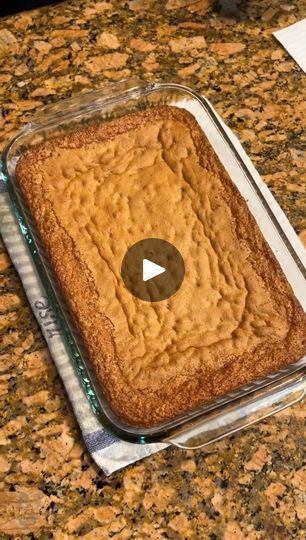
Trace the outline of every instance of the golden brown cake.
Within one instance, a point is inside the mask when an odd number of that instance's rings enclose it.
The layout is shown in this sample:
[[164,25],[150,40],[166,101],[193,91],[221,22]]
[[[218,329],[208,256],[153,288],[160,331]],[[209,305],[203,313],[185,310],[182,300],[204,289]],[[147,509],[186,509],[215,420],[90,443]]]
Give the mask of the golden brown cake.
[[[191,114],[175,107],[159,106],[91,127],[83,128],[35,147],[23,155],[17,166],[17,179],[44,245],[55,275],[72,314],[98,379],[113,409],[120,418],[133,425],[151,426],[198,406],[297,360],[305,353],[306,317],[241,195],[230,179],[196,121]],[[135,298],[125,287],[120,274],[121,262],[128,248],[140,240],[153,237],[164,239],[176,246],[184,258],[186,273],[181,288],[168,300],[150,303]]]

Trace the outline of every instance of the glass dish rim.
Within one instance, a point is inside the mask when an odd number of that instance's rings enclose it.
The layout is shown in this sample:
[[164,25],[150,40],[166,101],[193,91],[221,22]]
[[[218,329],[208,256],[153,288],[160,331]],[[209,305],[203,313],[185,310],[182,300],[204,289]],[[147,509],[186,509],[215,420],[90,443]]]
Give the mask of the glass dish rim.
[[[103,408],[98,415],[103,425],[124,439],[134,442],[145,443],[158,440],[162,440],[178,428],[182,430],[186,423],[188,429],[188,422],[203,416],[203,426],[205,422],[205,414],[238,401],[241,397],[251,395],[259,389],[268,388],[270,381],[265,377],[263,382],[256,380],[238,389],[196,409],[188,413],[180,421],[180,416],[169,422],[162,423],[163,428],[158,425],[151,428],[137,428],[129,425],[127,432],[110,421]],[[194,90],[183,85],[175,83],[151,83],[143,85],[139,85],[100,101],[102,105],[99,110],[111,103],[116,103],[119,95],[121,100],[146,96],[153,92],[161,90],[175,90],[187,93],[197,100],[209,113],[225,141],[231,149],[236,159],[243,168],[246,175],[259,196],[270,218],[274,223],[283,241],[286,245],[300,270],[305,274],[304,266],[266,200],[227,134],[208,101]],[[32,232],[25,217],[16,194],[15,187],[7,167],[7,160],[10,150],[17,141],[27,134],[34,133],[53,124],[45,120],[42,124],[34,122],[28,124],[21,130],[16,135],[8,144],[3,153],[3,159],[5,172],[9,180],[8,184],[10,196],[13,200],[16,214],[20,225],[21,221]],[[296,373],[301,367],[301,358],[296,366],[296,362],[278,370],[267,377],[275,376],[274,380],[282,380],[289,374]],[[78,96],[83,98],[99,94],[99,90],[93,90],[75,97],[57,102],[58,106],[69,102],[77,103]],[[58,316],[62,309],[55,294],[51,302],[62,327],[61,318],[67,323],[66,316]],[[70,110],[68,115],[61,112],[49,115],[54,119],[58,114],[66,118],[73,117],[74,113]],[[33,258],[32,248],[37,244],[32,237],[30,243],[26,242]],[[50,280],[44,270],[43,285],[50,284]],[[38,268],[40,276],[44,267],[43,262]],[[167,424],[177,422],[174,426],[168,428]],[[251,389],[242,391],[245,387],[255,386]],[[44,118],[44,111],[40,111],[40,117]],[[97,110],[94,101],[92,110]],[[40,259],[40,248],[36,248]],[[67,345],[66,331],[64,337]],[[34,261],[37,269],[37,260]],[[87,370],[88,365],[84,362]],[[105,89],[101,89],[104,94]],[[117,84],[113,87],[118,88]],[[80,373],[76,370],[79,377]]]

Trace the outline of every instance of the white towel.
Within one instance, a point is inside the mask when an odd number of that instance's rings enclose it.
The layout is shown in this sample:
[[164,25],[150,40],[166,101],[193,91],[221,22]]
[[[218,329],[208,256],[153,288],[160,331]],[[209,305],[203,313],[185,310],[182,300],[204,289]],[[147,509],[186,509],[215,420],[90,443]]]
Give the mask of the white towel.
[[[48,305],[47,294],[36,270],[24,236],[21,231],[7,191],[7,179],[0,170],[0,231],[10,256],[22,282],[31,307],[37,319],[48,345],[52,357],[62,379],[88,449],[95,461],[107,475],[149,455],[167,447],[165,443],[133,444],[121,440],[103,427],[92,410],[73,366],[64,341],[60,333],[50,331],[50,326],[43,326],[47,319],[41,319],[41,305]],[[252,187],[247,183],[245,174],[230,148],[225,150],[223,140],[217,127],[208,114],[204,119],[202,110],[201,123],[210,142],[218,154],[225,167],[237,185],[256,218],[258,223],[280,262],[297,295],[301,297],[301,282],[292,276],[289,258],[285,253],[281,253],[283,248],[281,242],[255,197]],[[279,206],[258,174],[238,140],[220,119],[222,124],[240,156],[253,177],[258,187],[263,194],[270,207],[285,230],[287,236],[299,257],[306,262],[305,253],[302,245]],[[188,102],[178,104],[187,108],[197,117],[202,105],[192,105]]]

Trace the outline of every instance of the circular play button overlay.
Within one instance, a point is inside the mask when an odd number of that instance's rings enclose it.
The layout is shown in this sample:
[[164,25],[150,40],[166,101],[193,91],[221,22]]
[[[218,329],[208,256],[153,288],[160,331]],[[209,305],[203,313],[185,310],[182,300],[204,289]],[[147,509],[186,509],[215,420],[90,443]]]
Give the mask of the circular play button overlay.
[[121,275],[127,289],[136,297],[144,301],[157,302],[167,299],[177,292],[183,282],[185,270],[184,262],[180,253],[176,247],[167,241],[156,238],[150,238],[139,241],[129,248],[123,259],[121,269]]

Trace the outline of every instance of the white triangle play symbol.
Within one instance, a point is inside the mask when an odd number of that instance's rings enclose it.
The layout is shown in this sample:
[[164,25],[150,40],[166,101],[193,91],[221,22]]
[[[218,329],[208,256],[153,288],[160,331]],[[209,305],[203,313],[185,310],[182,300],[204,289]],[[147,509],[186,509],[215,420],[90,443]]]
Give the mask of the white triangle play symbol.
[[143,281],[147,281],[161,274],[167,270],[163,267],[147,259],[143,259]]

